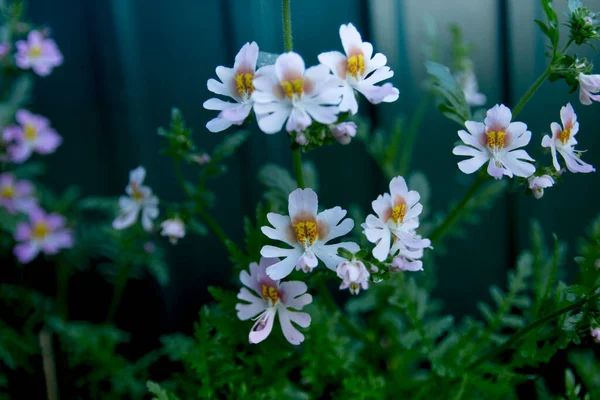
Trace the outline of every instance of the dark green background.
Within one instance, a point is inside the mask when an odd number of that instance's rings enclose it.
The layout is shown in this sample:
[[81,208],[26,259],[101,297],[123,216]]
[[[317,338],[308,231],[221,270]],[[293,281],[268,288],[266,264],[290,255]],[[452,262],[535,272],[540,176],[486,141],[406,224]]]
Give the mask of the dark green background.
[[[148,169],[147,182],[161,198],[182,198],[174,181],[170,158],[159,155],[161,143],[155,128],[168,125],[170,107],[177,106],[183,111],[199,145],[210,150],[224,135],[209,133],[203,126],[215,113],[204,110],[201,103],[211,96],[205,86],[217,65],[230,66],[237,51],[245,42],[255,40],[263,51],[282,52],[280,0],[144,1],[114,0],[33,0],[29,12],[35,22],[48,24],[65,57],[65,64],[47,78],[38,80],[33,110],[49,117],[66,141],[57,153],[47,158],[50,164],[49,183],[59,190],[73,183],[81,186],[85,195],[120,196],[127,182],[128,171],[142,164]],[[395,73],[393,83],[402,91],[398,103],[362,108],[361,114],[373,117],[377,126],[386,126],[400,114],[411,115],[422,95],[424,15],[434,17],[442,34],[442,48],[449,51],[448,23],[459,23],[467,40],[475,45],[474,60],[482,91],[488,95],[488,107],[502,101],[512,107],[545,66],[543,38],[532,21],[544,18],[538,0],[337,0],[296,0],[292,2],[294,46],[310,66],[317,62],[317,53],[342,48],[338,35],[339,24],[353,22],[367,40],[374,42],[375,50],[385,53]],[[439,293],[452,313],[473,312],[476,300],[488,299],[487,288],[491,283],[503,284],[518,252],[527,245],[530,218],[540,218],[547,233],[554,232],[569,244],[569,259],[574,256],[575,239],[598,212],[598,174],[568,174],[559,188],[547,190],[543,200],[505,194],[466,239],[448,242],[449,255],[439,259]],[[160,293],[166,303],[170,328],[189,328],[201,304],[208,299],[206,286],[230,282],[231,265],[216,238],[187,238],[171,252],[171,284]],[[252,214],[262,190],[255,177],[259,166],[268,161],[291,167],[288,139],[284,133],[268,136],[257,131],[230,164],[230,173],[213,185],[219,201],[213,215],[238,243],[242,238],[241,217]],[[307,156],[319,169],[321,185],[319,196],[323,206],[359,204],[365,212],[376,195],[388,190],[386,183],[358,141],[348,146],[331,146],[311,153]],[[449,201],[461,197],[470,181],[456,167],[457,158],[451,154],[458,125],[443,118],[432,108],[419,132],[411,170],[424,171],[432,186],[432,212],[445,210]],[[563,82],[545,84],[519,117],[534,132],[530,149],[533,154],[552,121],[559,121],[559,108],[569,101],[574,105],[581,127],[578,138],[585,160],[600,168],[600,104],[583,107]],[[600,0],[584,2],[593,10],[600,10]],[[566,1],[556,1],[561,16],[566,9]],[[576,263],[569,261],[569,268],[576,271]]]

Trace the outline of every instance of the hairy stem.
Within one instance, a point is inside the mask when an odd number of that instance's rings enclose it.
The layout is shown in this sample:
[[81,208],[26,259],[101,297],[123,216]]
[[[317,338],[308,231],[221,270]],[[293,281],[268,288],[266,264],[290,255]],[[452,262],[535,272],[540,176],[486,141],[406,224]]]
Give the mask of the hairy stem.
[[53,348],[52,337],[52,333],[45,328],[39,332],[39,339],[42,357],[43,368],[46,386],[47,400],[59,400],[58,389],[56,367]]
[[305,185],[302,167],[302,157],[300,148],[295,148],[292,152],[294,172],[295,174],[297,185],[299,188],[304,189]]
[[467,192],[461,200],[444,220],[432,233],[429,237],[433,244],[438,239],[442,237],[445,232],[456,220],[472,198],[484,182],[486,177],[486,174],[482,172],[477,177]]
[[292,36],[291,19],[291,15],[290,6],[291,0],[282,0],[282,12],[283,28],[284,50],[287,52],[292,51],[293,45]]
[[582,298],[578,301],[553,312],[541,318],[520,330],[513,335],[505,343],[498,347],[493,348],[470,365],[466,370],[470,370],[475,368],[487,361],[491,361],[492,360],[506,350],[512,347],[517,342],[528,334],[541,327],[553,320],[570,311],[580,308],[587,303],[600,298],[600,292],[591,296]]
[[[293,47],[290,4],[292,0],[282,0],[282,12],[283,30],[284,50],[287,52],[292,51]],[[299,147],[292,150],[293,165],[294,173],[296,178],[297,186],[302,189],[305,188],[305,185],[302,167],[302,157],[301,150]]]
[[120,304],[122,296],[130,276],[133,264],[129,262],[126,264],[121,266],[115,282],[113,296],[109,308],[106,321],[108,323],[112,323],[116,315],[117,310]]

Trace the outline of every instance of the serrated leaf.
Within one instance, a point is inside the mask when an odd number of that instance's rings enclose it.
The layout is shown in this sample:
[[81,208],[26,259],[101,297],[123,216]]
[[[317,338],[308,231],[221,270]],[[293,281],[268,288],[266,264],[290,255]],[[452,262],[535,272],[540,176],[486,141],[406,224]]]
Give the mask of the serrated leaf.
[[495,319],[494,314],[492,310],[488,304],[482,302],[478,302],[477,305],[478,310],[481,312],[485,319],[489,322]]
[[240,131],[233,134],[228,135],[224,140],[215,147],[212,153],[212,162],[215,163],[221,162],[224,159],[233,155],[237,150],[247,139],[250,133],[247,131]]

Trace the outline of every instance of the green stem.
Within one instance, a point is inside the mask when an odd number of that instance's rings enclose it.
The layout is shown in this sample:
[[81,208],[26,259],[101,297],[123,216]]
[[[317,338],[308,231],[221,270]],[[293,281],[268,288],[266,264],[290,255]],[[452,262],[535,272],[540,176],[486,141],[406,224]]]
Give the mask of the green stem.
[[122,296],[130,276],[133,265],[132,265],[131,261],[125,265],[121,265],[120,269],[115,282],[113,296],[110,304],[109,309],[106,320],[107,323],[112,323],[116,315],[117,310],[120,304]]
[[282,14],[283,26],[284,46],[284,50],[287,52],[292,51],[293,45],[292,37],[291,18],[290,4],[291,0],[282,0]]
[[[204,221],[210,228],[227,251],[229,247],[227,243],[232,243],[224,231],[216,221],[203,209],[199,206],[197,206],[195,211]],[[180,164],[179,160],[176,160],[174,165],[176,177],[180,185],[184,191],[186,195],[190,200],[194,200],[192,195],[185,184],[181,170]]]
[[297,184],[298,188],[304,189],[305,185],[302,167],[302,157],[300,148],[297,148],[292,151],[293,162],[293,166]]
[[225,249],[229,249],[228,243],[233,243],[228,237],[223,230],[219,225],[206,211],[199,207],[196,211],[209,227],[217,237]]
[[432,233],[429,237],[434,244],[436,240],[442,237],[445,232],[455,221],[471,199],[474,194],[475,194],[486,179],[486,175],[485,171],[480,173],[467,192],[462,199],[454,208],[446,218]]
[[[282,0],[282,12],[283,30],[284,50],[287,52],[292,51],[293,48],[291,12],[290,7],[291,0]],[[305,185],[302,167],[302,158],[301,149],[298,147],[292,150],[293,166],[298,188],[304,189]]]
[[340,321],[351,335],[367,343],[371,342],[370,338],[361,330],[357,326],[347,319],[345,315],[334,300],[330,292],[325,283],[325,277],[323,276],[317,279],[317,290],[319,294],[323,300],[327,308],[333,313],[338,313],[340,316]]
[[[416,109],[411,119],[408,127],[406,136],[404,139],[403,147],[405,148],[404,152],[404,156],[400,161],[400,165],[398,169],[398,175],[403,176],[407,174],[413,153],[414,142],[415,142],[419,128],[427,114],[430,102],[433,96],[429,93],[424,97],[423,97]],[[388,179],[391,180],[393,176]]]
[[68,282],[71,274],[71,270],[67,264],[63,263],[58,265],[57,276],[57,301],[56,305],[57,315],[64,320],[67,320],[68,316]]
[[525,327],[511,336],[512,337],[502,345],[498,347],[493,348],[470,365],[467,369],[468,370],[474,369],[485,362],[493,359],[506,350],[512,347],[512,345],[533,331],[564,314],[568,312],[581,307],[589,302],[600,298],[600,292],[589,297],[585,297],[570,305],[562,308],[545,316]]
[[541,75],[537,79],[530,87],[527,91],[521,98],[517,104],[514,108],[512,112],[513,121],[519,113],[534,94],[544,82],[551,73],[552,62]]

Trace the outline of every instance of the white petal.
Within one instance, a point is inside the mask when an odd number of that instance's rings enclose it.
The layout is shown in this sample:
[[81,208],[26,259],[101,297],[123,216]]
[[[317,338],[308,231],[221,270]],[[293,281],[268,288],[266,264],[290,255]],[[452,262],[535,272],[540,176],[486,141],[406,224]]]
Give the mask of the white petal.
[[[281,131],[286,120],[290,114],[291,111],[291,107],[286,107],[280,103],[276,103],[282,105],[276,111],[270,114],[262,116],[258,115],[258,124],[260,129],[265,133],[269,134],[273,134]],[[255,109],[259,105],[255,104]]]
[[231,126],[234,125],[230,121],[223,118],[217,117],[207,122],[206,127],[209,131],[214,133],[219,132],[220,132],[227,129]]
[[486,117],[484,122],[486,126],[489,130],[496,131],[506,131],[510,124],[512,117],[510,109],[506,106],[497,104],[494,107],[487,111]]
[[308,218],[316,219],[318,210],[318,198],[316,193],[312,189],[309,188],[305,189],[295,189],[289,196],[288,211],[292,221],[293,222],[297,220],[305,220]]
[[209,79],[207,82],[207,86],[208,90],[216,94],[230,97],[235,98],[226,85],[223,84],[214,79]]
[[279,309],[279,319],[282,331],[284,335],[288,342],[294,345],[298,345],[304,341],[304,335],[293,326],[290,320],[290,316],[291,312],[281,306]]
[[326,66],[332,73],[336,75],[340,78],[344,80],[346,79],[346,68],[345,63],[347,59],[345,55],[337,51],[332,51],[319,54],[318,58],[319,62]]
[[278,57],[275,63],[275,72],[279,81],[281,82],[296,79],[303,78],[305,70],[305,66],[304,61],[300,55],[294,52],[289,52],[283,54]]
[[351,22],[347,25],[341,25],[339,32],[343,47],[346,55],[350,55],[353,51],[361,49],[362,39],[360,34]]
[[238,53],[235,58],[234,68],[233,68],[235,72],[242,70],[242,72],[254,72],[256,68],[257,61],[259,53],[259,48],[255,41],[251,43],[247,43],[242,47]]

